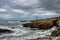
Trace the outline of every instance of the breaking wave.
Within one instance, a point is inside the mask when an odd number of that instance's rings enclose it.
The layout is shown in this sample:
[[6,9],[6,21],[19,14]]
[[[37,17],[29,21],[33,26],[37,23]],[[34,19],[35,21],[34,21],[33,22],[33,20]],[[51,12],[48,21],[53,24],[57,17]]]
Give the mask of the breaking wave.
[[13,33],[5,34],[0,35],[0,40],[20,40],[33,39],[39,37],[49,37],[47,36],[52,35],[50,34],[54,31],[56,31],[56,27],[54,27],[48,30],[30,30],[30,28],[25,28],[21,25],[19,25],[15,27],[4,26],[0,26],[1,29],[8,29],[13,31]]

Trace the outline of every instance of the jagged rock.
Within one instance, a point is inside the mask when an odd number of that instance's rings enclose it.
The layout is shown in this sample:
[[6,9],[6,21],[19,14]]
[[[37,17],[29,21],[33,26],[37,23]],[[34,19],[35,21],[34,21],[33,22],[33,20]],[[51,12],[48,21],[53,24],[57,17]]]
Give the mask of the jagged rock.
[[60,36],[60,26],[59,28],[58,26],[57,31],[53,31],[51,35],[52,36],[57,37],[55,36]]
[[40,21],[35,21],[31,23],[23,24],[24,27],[36,28],[43,29],[48,29],[54,27],[52,26],[56,26],[56,20],[44,20]]
[[25,27],[35,28],[44,29],[49,29],[53,27],[54,26],[59,27],[60,25],[60,17],[55,17],[57,18],[49,18],[45,20],[34,20],[30,22],[32,23],[28,23],[22,25]]

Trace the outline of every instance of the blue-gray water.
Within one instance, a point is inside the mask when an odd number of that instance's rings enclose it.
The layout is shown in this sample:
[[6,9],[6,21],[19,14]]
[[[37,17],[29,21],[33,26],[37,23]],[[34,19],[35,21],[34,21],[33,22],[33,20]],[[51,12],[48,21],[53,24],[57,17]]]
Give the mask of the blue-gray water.
[[[33,39],[39,37],[47,37],[50,35],[52,35],[50,34],[54,31],[56,31],[56,27],[54,27],[48,30],[30,30],[30,28],[24,28],[21,24],[23,23],[18,21],[16,22],[17,21],[12,22],[14,21],[8,21],[7,23],[5,22],[1,22],[0,28],[3,29],[8,29],[14,31],[14,33],[4,34],[0,35],[0,40],[27,40],[25,39],[29,40],[27,39]],[[9,24],[9,25],[8,26],[8,24]],[[47,35],[48,35],[48,36],[47,36]]]

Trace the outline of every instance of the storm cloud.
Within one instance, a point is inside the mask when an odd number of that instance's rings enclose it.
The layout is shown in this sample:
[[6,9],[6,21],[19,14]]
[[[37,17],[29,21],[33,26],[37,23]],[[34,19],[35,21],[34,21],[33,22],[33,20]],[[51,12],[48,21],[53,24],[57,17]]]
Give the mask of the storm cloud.
[[60,0],[0,0],[0,19],[7,20],[28,20],[35,19],[35,16],[38,16],[39,19],[41,19],[53,17],[60,16]]

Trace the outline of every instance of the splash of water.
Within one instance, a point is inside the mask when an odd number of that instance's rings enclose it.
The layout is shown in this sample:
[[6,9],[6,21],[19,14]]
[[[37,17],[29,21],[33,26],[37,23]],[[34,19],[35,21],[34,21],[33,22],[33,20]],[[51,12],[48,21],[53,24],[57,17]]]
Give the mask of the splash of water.
[[16,26],[13,30],[12,27],[6,26],[0,26],[0,28],[4,29],[8,29],[14,31],[14,33],[8,34],[6,34],[0,35],[0,39],[3,40],[20,40],[33,39],[39,37],[46,37],[50,35],[52,35],[50,34],[54,31],[56,31],[56,27],[54,27],[48,30],[30,30],[30,28],[24,28],[23,26],[20,25]]

